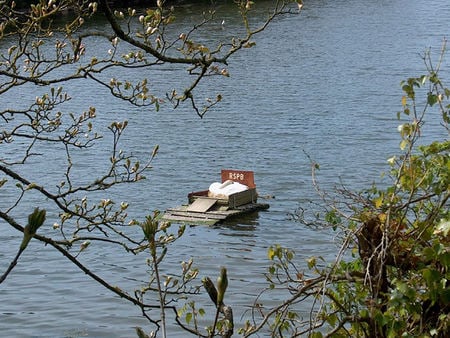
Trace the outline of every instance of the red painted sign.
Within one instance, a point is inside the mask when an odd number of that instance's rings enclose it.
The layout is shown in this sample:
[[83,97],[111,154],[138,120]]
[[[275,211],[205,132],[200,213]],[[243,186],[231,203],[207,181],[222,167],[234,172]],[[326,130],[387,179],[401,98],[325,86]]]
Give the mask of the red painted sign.
[[253,171],[236,170],[228,169],[222,169],[221,174],[222,182],[224,182],[228,180],[231,180],[235,182],[238,182],[247,186],[250,188],[254,188],[256,187],[254,181],[254,175]]

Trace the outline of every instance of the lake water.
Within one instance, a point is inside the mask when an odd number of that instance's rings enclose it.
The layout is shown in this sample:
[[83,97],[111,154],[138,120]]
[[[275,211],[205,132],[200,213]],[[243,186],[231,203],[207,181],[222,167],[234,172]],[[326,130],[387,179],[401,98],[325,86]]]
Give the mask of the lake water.
[[[204,189],[219,178],[222,167],[253,170],[260,195],[273,195],[269,211],[218,227],[190,227],[183,238],[169,250],[166,268],[170,271],[182,261],[192,257],[200,269],[200,276],[210,276],[214,281],[221,266],[228,267],[229,287],[227,303],[232,306],[238,327],[259,292],[266,286],[263,275],[268,265],[266,252],[270,245],[277,243],[295,250],[299,264],[312,254],[332,258],[338,248],[332,232],[307,228],[292,221],[289,215],[299,207],[309,207],[307,201],[316,197],[311,181],[310,163],[307,154],[322,165],[319,174],[321,187],[331,189],[342,181],[353,190],[368,187],[386,168],[386,161],[398,148],[396,112],[401,109],[400,80],[425,73],[421,56],[427,47],[437,56],[444,37],[450,36],[450,4],[445,0],[420,1],[416,0],[383,1],[337,0],[307,1],[301,14],[277,19],[264,34],[255,37],[256,46],[237,55],[230,62],[231,77],[207,83],[199,88],[199,97],[222,93],[223,102],[201,119],[186,105],[175,111],[165,104],[158,113],[146,108],[136,108],[111,99],[89,81],[75,83],[70,89],[74,96],[73,109],[85,109],[90,105],[96,105],[100,121],[105,122],[118,118],[130,120],[125,142],[137,156],[151,153],[154,144],[159,144],[160,152],[145,182],[112,192],[112,198],[132,202],[131,213],[141,218],[155,209],[162,210],[184,203],[188,192]],[[0,332],[3,337],[130,337],[134,335],[134,327],[146,325],[138,310],[118,299],[77,270],[59,254],[33,241],[10,276],[0,287]],[[82,260],[105,278],[131,292],[146,280],[145,256],[131,257],[113,249],[91,247]],[[21,237],[0,223],[0,270],[5,271]],[[27,175],[43,179],[50,187],[61,179],[50,174],[62,163],[62,155],[53,154],[44,161],[39,161]],[[218,22],[224,20],[224,25],[210,30],[204,39],[214,39],[236,30],[237,18],[229,2],[219,8]],[[92,174],[99,166],[100,149],[88,155],[77,168],[81,178]],[[204,7],[187,5],[177,11],[179,27],[187,25]],[[158,86],[170,86],[170,73],[162,72],[148,75]],[[2,104],[16,104],[16,96],[2,97]],[[169,337],[184,337],[183,332],[171,331]],[[209,307],[206,294],[196,299]],[[2,195],[0,207],[6,203],[8,196]]]

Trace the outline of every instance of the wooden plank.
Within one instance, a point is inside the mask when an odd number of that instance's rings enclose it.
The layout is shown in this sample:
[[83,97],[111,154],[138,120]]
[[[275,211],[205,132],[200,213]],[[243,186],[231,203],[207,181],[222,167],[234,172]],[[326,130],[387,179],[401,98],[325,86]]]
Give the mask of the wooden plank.
[[205,212],[209,210],[217,201],[217,199],[207,198],[197,198],[193,203],[188,206],[186,210],[188,211],[201,212]]
[[203,191],[198,191],[189,193],[188,196],[188,202],[191,203],[196,199],[199,198],[204,197],[208,197],[208,194],[209,190],[201,190]]
[[257,203],[251,203],[239,206],[234,209],[230,209],[226,207],[224,209],[221,205],[216,209],[210,210],[204,213],[201,213],[193,211],[188,211],[188,205],[184,205],[174,208],[170,208],[166,210],[166,213],[189,213],[193,215],[197,214],[214,215],[224,215],[224,216],[232,214],[246,212],[254,210],[264,210],[269,208],[269,204]]
[[164,219],[167,221],[174,222],[191,224],[200,225],[214,225],[218,223],[223,220],[211,219],[202,219],[189,217],[177,216],[172,216],[168,217],[164,216]]
[[226,218],[229,215],[224,215],[209,213],[199,213],[184,211],[178,210],[175,210],[171,211],[167,211],[163,218],[165,219],[168,217],[175,216],[179,216],[186,217],[203,219],[208,218],[221,220]]
[[257,201],[257,195],[255,187],[250,189],[232,194],[227,198],[229,198],[228,203],[231,208],[235,208],[241,205],[247,204],[254,203]]
[[189,205],[183,205],[176,208],[167,209],[165,213],[162,215],[161,219],[168,221],[190,224],[201,225],[214,225],[232,218],[235,218],[250,212],[260,210],[269,209],[269,204],[252,203],[240,206],[235,209],[224,210],[216,209],[205,212],[188,211]]
[[172,210],[166,212],[163,217],[164,220],[171,221],[182,221],[188,223],[200,223],[204,224],[206,222],[215,224],[219,222],[224,221],[229,218],[238,216],[246,213],[249,210],[230,210],[226,212],[212,212],[202,213],[192,212],[180,210]]

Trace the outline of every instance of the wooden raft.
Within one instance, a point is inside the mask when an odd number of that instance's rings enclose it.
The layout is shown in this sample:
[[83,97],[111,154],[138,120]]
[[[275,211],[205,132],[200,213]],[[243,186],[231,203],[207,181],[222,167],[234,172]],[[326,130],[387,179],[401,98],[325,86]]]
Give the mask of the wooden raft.
[[230,180],[244,184],[248,186],[248,190],[236,193],[223,198],[209,197],[208,190],[195,192],[188,194],[188,200],[189,204],[166,210],[161,220],[177,223],[182,223],[200,225],[213,225],[238,216],[260,210],[264,210],[269,208],[268,204],[257,203],[257,195],[253,172],[249,171],[229,170],[222,170],[222,182]]
[[189,210],[190,205],[185,205],[166,210],[166,211],[162,218],[164,220],[176,223],[182,223],[200,225],[214,225],[235,217],[255,211],[269,209],[269,204],[251,203],[233,209],[229,209],[225,207],[218,207],[205,211],[205,212]]

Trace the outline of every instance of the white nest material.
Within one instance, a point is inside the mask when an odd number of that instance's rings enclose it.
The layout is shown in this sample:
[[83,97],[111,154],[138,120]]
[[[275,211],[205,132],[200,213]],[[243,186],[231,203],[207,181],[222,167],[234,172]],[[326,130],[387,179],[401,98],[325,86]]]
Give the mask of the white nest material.
[[249,189],[249,187],[245,185],[231,180],[228,180],[222,183],[216,182],[215,182],[210,185],[209,190],[208,196],[213,197],[221,197],[225,196],[226,197],[230,195],[235,193],[244,191]]

